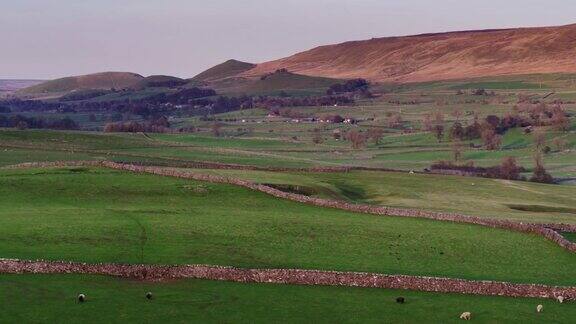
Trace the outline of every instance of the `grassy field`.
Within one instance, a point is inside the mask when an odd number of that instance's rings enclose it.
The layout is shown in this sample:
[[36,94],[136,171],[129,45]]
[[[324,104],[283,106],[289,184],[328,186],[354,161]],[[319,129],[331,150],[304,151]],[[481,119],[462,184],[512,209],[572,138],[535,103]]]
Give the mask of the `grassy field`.
[[[58,169],[0,170],[0,257],[97,262],[172,264],[199,263],[254,268],[294,268],[372,272],[576,286],[576,256],[539,236],[464,224],[359,214],[304,205],[233,186],[91,168]],[[421,170],[440,160],[452,160],[452,143],[446,132],[439,142],[431,133],[421,131],[423,117],[441,110],[446,130],[457,120],[469,124],[475,114],[504,116],[522,99],[551,104],[560,99],[572,120],[568,132],[547,129],[546,144],[552,148],[544,157],[545,166],[564,185],[544,185],[525,182],[387,172],[312,173],[212,170],[192,171],[242,178],[316,196],[353,202],[460,213],[527,222],[576,222],[576,172],[576,91],[573,75],[554,74],[373,86],[374,99],[358,99],[354,106],[304,107],[279,108],[283,113],[317,118],[333,114],[359,119],[358,125],[317,123],[302,118],[269,117],[266,109],[249,109],[202,117],[179,112],[168,118],[173,128],[194,126],[196,131],[188,134],[114,134],[94,132],[114,117],[110,111],[91,118],[90,112],[68,113],[14,112],[31,117],[73,118],[88,132],[0,129],[0,166],[37,161],[84,160],[144,161],[161,163],[203,161],[279,167],[358,166]],[[474,321],[490,323],[572,322],[576,315],[574,304],[561,305],[548,300],[454,295],[375,289],[248,284],[194,280],[159,283],[145,283],[98,276],[72,275],[0,275],[0,323],[81,321],[86,322],[151,322],[157,320],[173,322],[338,322],[445,323],[456,322],[461,311],[472,311]],[[534,136],[516,128],[505,133],[500,150],[486,151],[478,140],[464,142],[463,160],[479,166],[497,166],[505,156],[514,156],[530,172],[533,165]],[[222,93],[250,92],[276,94],[290,82],[289,94],[321,94],[334,80],[306,78],[295,80],[293,75],[281,73],[240,85],[221,83]],[[334,137],[335,132],[380,128],[385,133],[379,144],[371,141],[359,149],[353,149],[349,142]],[[166,89],[147,89],[137,92],[117,92],[87,101],[138,99]],[[388,120],[393,113],[401,115],[403,129],[388,127]],[[82,291],[90,297],[86,304],[77,304],[74,297]],[[393,301],[399,294],[407,297],[408,303],[400,306]],[[217,137],[211,131],[214,122],[221,123],[221,135]],[[119,117],[143,122],[142,116],[125,114]],[[472,94],[479,87],[491,92],[484,97]],[[148,302],[142,295],[152,290],[157,298]],[[544,304],[545,313],[535,314],[536,304]],[[567,232],[566,237],[576,241],[576,235]],[[561,139],[561,150],[553,144]]]
[[198,169],[193,172],[242,178],[256,182],[284,186],[289,190],[296,188],[308,195],[354,202],[430,210],[454,212],[479,216],[511,219],[524,222],[565,223],[576,223],[576,213],[570,209],[576,206],[576,186],[545,185],[526,182],[495,179],[471,178],[451,176],[399,173],[393,172],[355,171],[344,173],[294,173],[236,170],[212,170]]
[[575,284],[576,256],[538,236],[468,225],[417,219],[372,216],[310,206],[273,198],[264,194],[233,186],[213,184],[147,175],[137,175],[102,169],[71,168],[50,170],[16,170],[0,172],[0,202],[3,207],[0,213],[3,225],[0,229],[0,255],[10,258],[68,260],[96,262],[149,263],[171,264],[180,263],[197,263],[254,267],[353,270],[395,274],[428,275],[474,279],[489,279],[519,282],[534,282],[569,285]]
[[[474,323],[569,323],[576,315],[576,306],[569,304],[561,304],[548,300],[442,294],[378,289],[294,286],[265,284],[247,284],[211,281],[191,280],[163,283],[145,283],[95,276],[71,275],[0,275],[0,297],[3,307],[0,317],[0,322],[6,323],[25,322],[69,322],[100,323],[153,322],[157,321],[183,323],[192,321],[206,323],[300,323],[304,322],[325,323],[421,323],[425,322],[446,323],[462,322],[458,317],[464,311],[472,311]],[[88,296],[88,301],[80,305],[74,298],[81,292]],[[394,303],[397,296],[404,296],[407,302],[403,305]],[[153,292],[154,298],[150,301],[143,297],[147,291]],[[544,304],[544,312],[539,314],[535,310],[537,304]]]

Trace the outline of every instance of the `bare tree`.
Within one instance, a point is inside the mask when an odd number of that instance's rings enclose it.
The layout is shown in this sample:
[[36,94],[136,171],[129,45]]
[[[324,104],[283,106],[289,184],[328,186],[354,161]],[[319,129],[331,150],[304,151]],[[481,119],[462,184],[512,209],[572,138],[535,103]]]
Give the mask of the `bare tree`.
[[221,130],[222,126],[222,124],[217,122],[211,125],[211,130],[212,134],[216,137],[220,137],[222,134]]
[[455,139],[452,143],[452,151],[453,159],[456,164],[461,161],[463,153],[463,147],[462,143],[460,139]]
[[380,142],[383,136],[384,131],[380,128],[372,128],[368,130],[368,135],[367,133],[368,138],[372,140],[374,144],[378,145]]
[[352,147],[355,149],[359,149],[365,146],[367,139],[367,137],[362,133],[356,130],[349,130],[346,135],[346,139],[350,141],[352,143]]
[[531,177],[530,181],[534,182],[545,183],[553,183],[554,179],[553,178],[546,170],[543,161],[542,153],[537,151],[534,155],[534,164],[535,164],[532,177]]
[[514,180],[520,179],[521,166],[518,166],[517,161],[514,157],[508,156],[503,159],[500,166],[500,177],[505,179]]

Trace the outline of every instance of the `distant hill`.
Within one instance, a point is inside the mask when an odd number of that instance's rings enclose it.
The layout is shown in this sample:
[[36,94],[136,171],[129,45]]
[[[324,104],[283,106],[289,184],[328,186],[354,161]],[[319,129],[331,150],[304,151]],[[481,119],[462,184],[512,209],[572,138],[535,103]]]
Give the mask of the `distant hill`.
[[104,90],[115,89],[123,89],[133,87],[144,78],[138,74],[126,72],[105,72],[86,75],[67,77],[49,81],[43,82],[39,84],[19,90],[17,94],[21,95],[44,96],[59,96],[74,91],[90,89],[100,89]]
[[185,85],[188,81],[177,77],[162,75],[153,75],[144,78],[138,81],[134,86],[137,89],[147,88],[166,87],[170,88]]
[[365,78],[372,81],[413,82],[458,79],[492,76],[568,72],[576,72],[576,24],[558,27],[526,28],[453,32],[400,37],[375,38],[370,40],[346,42],[341,44],[322,46],[285,58],[260,64],[240,75],[246,77],[256,77],[284,68],[294,73],[315,76],[346,79],[357,78]]
[[234,95],[242,94],[253,95],[277,95],[283,92],[288,94],[305,95],[315,95],[324,94],[331,85],[341,82],[342,80],[320,77],[314,77],[296,74],[284,70],[280,70],[255,78],[250,78],[234,77],[208,83],[208,87],[215,89],[218,93]]
[[6,79],[4,80],[0,80],[0,93],[3,92],[11,92],[15,91],[32,86],[36,85],[45,81],[41,80],[22,80],[10,79]]
[[215,66],[199,74],[192,78],[193,81],[211,82],[221,80],[232,77],[234,77],[255,67],[255,64],[243,62],[235,60],[229,60],[216,66]]

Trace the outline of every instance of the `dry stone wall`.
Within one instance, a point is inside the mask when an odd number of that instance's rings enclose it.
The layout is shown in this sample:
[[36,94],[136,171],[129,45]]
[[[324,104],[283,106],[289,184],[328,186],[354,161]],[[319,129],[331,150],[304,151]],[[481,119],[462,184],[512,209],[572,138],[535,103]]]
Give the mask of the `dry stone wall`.
[[27,273],[40,273],[44,274],[65,273],[76,273],[117,276],[141,280],[156,281],[189,278],[228,281],[248,283],[268,283],[285,284],[341,286],[414,290],[432,292],[518,297],[551,298],[562,296],[568,299],[576,299],[576,287],[551,286],[532,284],[521,284],[491,281],[474,281],[459,279],[432,277],[378,274],[374,273],[311,270],[291,269],[246,269],[230,267],[203,265],[184,265],[174,266],[152,265],[104,264],[93,264],[66,262],[44,261],[29,261],[9,259],[0,259],[0,273],[22,274]]
[[[250,181],[228,177],[192,173],[186,170],[182,170],[149,166],[140,166],[104,161],[102,165],[109,168],[139,173],[145,173],[211,182],[232,184],[263,192],[278,198],[281,198],[321,207],[335,208],[355,212],[381,215],[431,219],[436,220],[472,224],[504,229],[540,235],[562,247],[572,252],[576,252],[576,244],[568,240],[549,225],[548,227],[537,224],[526,223],[464,215],[455,213],[448,213],[402,208],[347,203],[347,202],[316,198],[298,194],[286,192],[267,186],[254,183]],[[565,229],[574,229],[574,226],[561,224],[557,226]]]
[[428,211],[415,209],[368,205],[364,204],[355,204],[339,201],[311,197],[294,193],[287,192],[267,186],[236,178],[194,173],[186,170],[164,167],[130,164],[107,161],[59,161],[57,162],[34,162],[15,165],[8,168],[31,168],[85,166],[98,166],[138,173],[144,173],[195,180],[236,185],[266,193],[272,196],[321,207],[334,208],[355,212],[379,215],[421,218],[479,225],[540,235],[562,247],[572,252],[576,252],[576,243],[569,241],[557,231],[570,232],[576,232],[576,226],[567,224],[534,224],[487,218],[451,213]]
[[[107,275],[154,281],[169,279],[190,278],[244,282],[365,287],[415,290],[432,292],[457,293],[517,297],[553,298],[560,296],[570,299],[576,299],[576,287],[566,287],[487,281],[472,281],[459,279],[366,273],[291,269],[244,269],[229,267],[202,265],[167,266],[157,265],[93,264],[65,262],[0,259],[0,273],[78,273]],[[133,172],[236,185],[263,192],[276,197],[322,207],[336,208],[356,212],[373,214],[421,218],[481,225],[496,228],[501,228],[540,235],[573,252],[576,251],[576,244],[567,240],[556,231],[576,231],[576,225],[560,224],[528,224],[503,220],[489,219],[457,214],[357,204],[310,197],[287,192],[241,179],[193,173],[177,169],[151,166],[127,164],[104,161],[63,161],[61,162],[36,162],[19,164],[11,168],[69,167],[76,166],[98,166]]]

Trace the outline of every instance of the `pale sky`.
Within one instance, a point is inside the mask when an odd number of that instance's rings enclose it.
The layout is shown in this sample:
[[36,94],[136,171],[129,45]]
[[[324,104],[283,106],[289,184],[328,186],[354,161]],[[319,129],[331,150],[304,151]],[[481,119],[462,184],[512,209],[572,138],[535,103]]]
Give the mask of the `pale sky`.
[[106,71],[129,71],[145,75],[162,74],[191,77],[207,68],[231,58],[255,63],[283,57],[320,45],[378,37],[447,31],[512,27],[560,25],[576,23],[576,1],[572,0],[202,0],[0,0],[0,78],[23,78],[44,79]]

